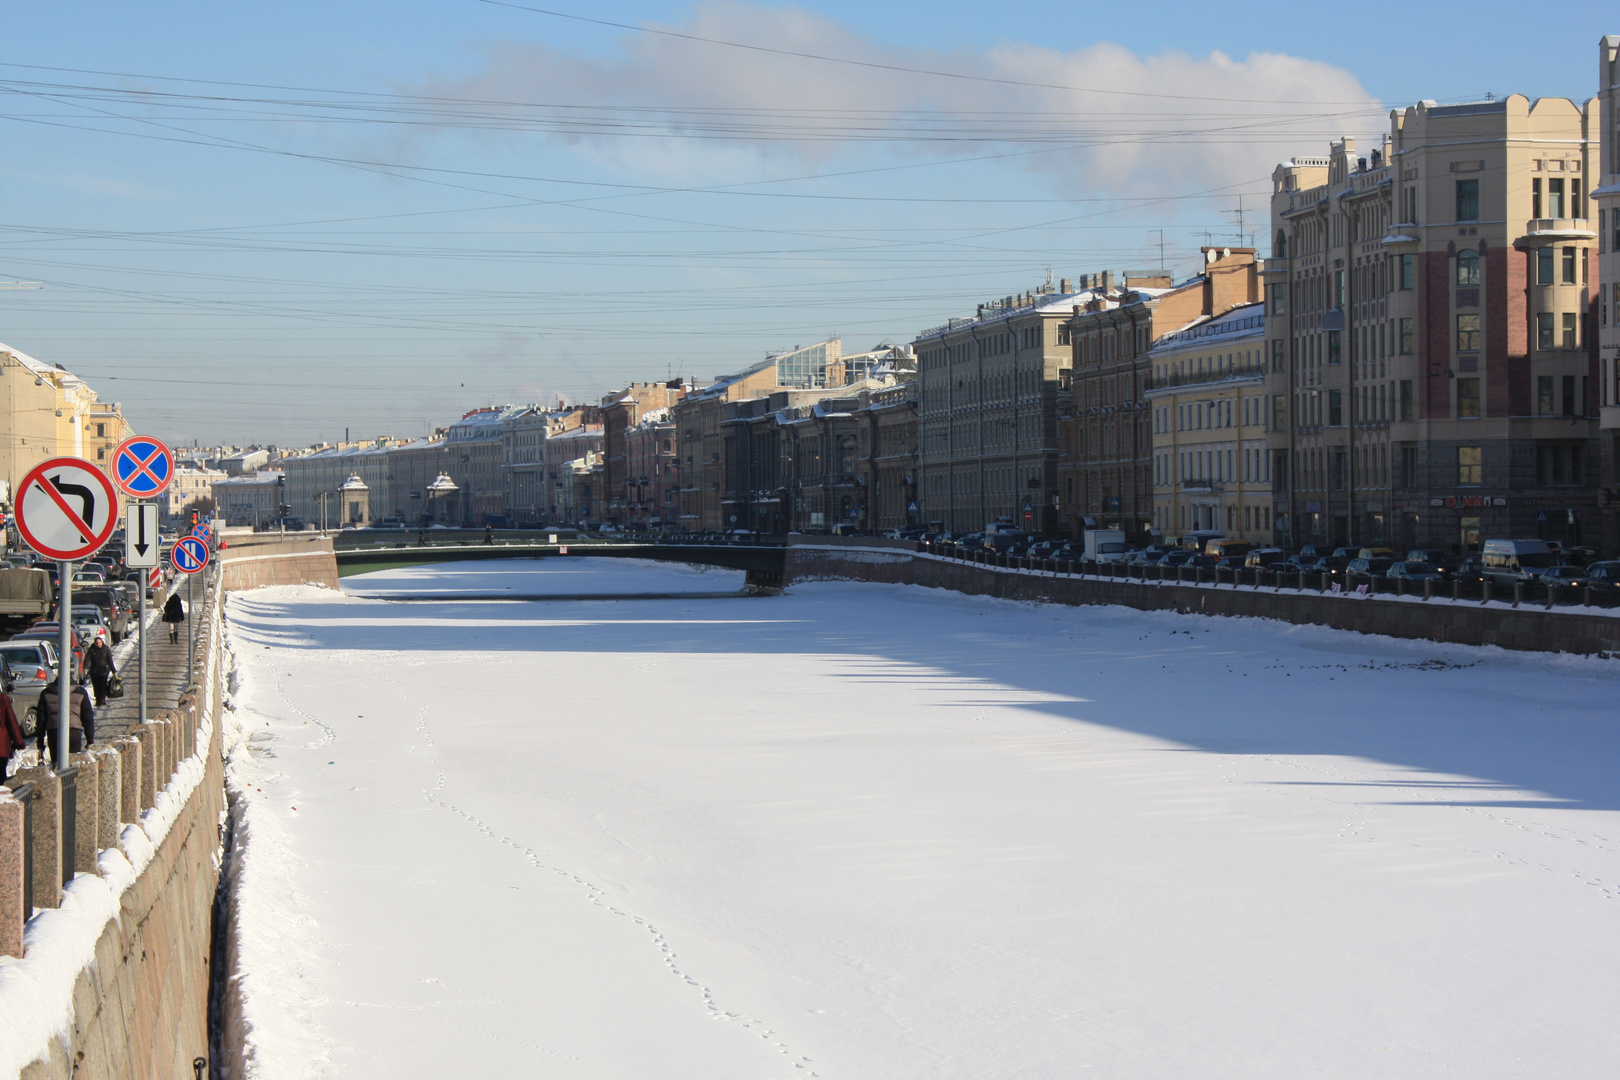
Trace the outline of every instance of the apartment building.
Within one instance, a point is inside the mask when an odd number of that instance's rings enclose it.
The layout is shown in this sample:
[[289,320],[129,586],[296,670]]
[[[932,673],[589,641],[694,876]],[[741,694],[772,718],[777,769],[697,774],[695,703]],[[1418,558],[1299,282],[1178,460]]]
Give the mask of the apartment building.
[[665,413],[686,396],[689,388],[682,379],[661,383],[632,383],[624,390],[605,397],[600,407],[603,436],[603,456],[605,495],[604,512],[606,520],[617,525],[631,525],[633,516],[639,523],[647,517],[643,495],[657,474],[644,471],[634,472],[630,465],[630,437],[644,415],[656,411]]
[[1273,171],[1273,258],[1266,266],[1268,435],[1280,542],[1476,548],[1484,537],[1537,536],[1574,542],[1595,534],[1597,452],[1597,348],[1589,317],[1596,291],[1595,239],[1586,213],[1599,136],[1596,106],[1515,96],[1447,107],[1427,102],[1391,114],[1391,135],[1365,159],[1348,139],[1333,143],[1326,158],[1296,158]]
[[545,465],[544,511],[541,516],[547,523],[576,522],[580,520],[575,514],[578,504],[572,494],[565,495],[563,489],[566,485],[571,493],[576,472],[572,463],[593,458],[599,463],[603,445],[602,425],[594,420],[596,413],[594,406],[587,410],[571,410],[557,417],[549,429],[543,446]]
[[1177,286],[1166,275],[1128,275],[1119,287],[1106,275],[1089,295],[1077,301],[1064,327],[1072,368],[1060,421],[1062,444],[1070,449],[1060,464],[1059,519],[1062,530],[1072,535],[1092,526],[1123,528],[1134,542],[1147,541],[1154,533],[1153,434],[1146,392],[1151,371],[1150,349],[1163,336],[1188,329],[1259,299],[1258,265],[1252,248],[1201,248],[1201,273]]
[[224,478],[213,482],[211,491],[216,513],[232,526],[246,526],[258,530],[269,528],[280,519],[279,504],[284,489],[279,482],[283,479],[283,473],[276,470],[263,470],[249,473],[227,474]]
[[1620,35],[1608,35],[1599,42],[1598,114],[1604,126],[1601,142],[1601,180],[1590,195],[1597,206],[1599,265],[1598,327],[1601,394],[1599,430],[1601,474],[1600,504],[1602,553],[1609,558],[1620,556]]
[[101,402],[92,388],[72,373],[0,344],[0,420],[6,424],[7,437],[0,440],[0,502],[8,506],[17,483],[35,466],[54,456],[76,456],[109,467],[112,450],[132,433],[117,403]]
[[919,431],[918,502],[922,522],[938,522],[950,530],[978,529],[998,517],[1013,518],[1039,532],[1057,528],[1057,396],[1060,374],[1071,366],[1072,356],[1063,327],[1082,297],[1065,278],[1060,283],[979,305],[973,318],[957,318],[919,333],[911,345],[918,371],[917,411]]
[[[725,473],[723,421],[725,404],[732,401],[765,396],[778,388],[778,362],[782,355],[794,356],[806,364],[811,363],[800,355],[810,350],[796,350],[792,353],[774,355],[737,373],[717,378],[711,386],[687,395],[672,407],[672,420],[677,430],[680,478],[678,528],[687,531],[722,531],[733,526],[723,505]],[[815,381],[802,370],[795,370],[795,379]],[[817,354],[824,361],[828,351],[824,348]]]
[[1146,356],[1150,372],[1145,393],[1152,434],[1153,526],[1161,536],[1179,536],[1195,531],[1219,531],[1228,537],[1258,544],[1271,542],[1271,491],[1264,423],[1264,366],[1265,320],[1262,304],[1242,306],[1157,339]]
[[[813,517],[799,506],[800,498],[792,440],[783,438],[782,426],[793,422],[827,396],[823,389],[779,389],[765,396],[734,401],[723,406],[721,426],[725,472],[722,512],[728,528],[746,529],[752,532],[779,535],[796,528],[798,521],[810,525]],[[825,531],[819,508],[813,519],[815,531]]]
[[626,432],[626,474],[623,482],[625,523],[635,527],[654,530],[674,529],[678,514],[679,474],[676,430],[670,407],[643,412],[634,426]]

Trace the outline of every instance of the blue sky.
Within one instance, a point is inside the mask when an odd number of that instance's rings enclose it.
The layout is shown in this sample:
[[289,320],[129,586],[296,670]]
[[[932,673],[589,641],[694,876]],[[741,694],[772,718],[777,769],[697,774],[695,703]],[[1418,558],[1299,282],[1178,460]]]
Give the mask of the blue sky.
[[1533,11],[1522,5],[1260,4],[1077,5],[995,10],[986,5],[822,2],[794,8],[746,3],[294,3],[272,5],[67,3],[0,8],[4,151],[0,161],[0,280],[44,281],[45,289],[0,291],[0,341],[83,374],[145,431],[175,440],[286,442],[423,432],[486,402],[592,400],[631,379],[720,375],[780,348],[839,333],[851,347],[904,339],[983,300],[1086,271],[1191,266],[1201,242],[1236,243],[1240,195],[1248,231],[1262,233],[1266,175],[1288,153],[1319,153],[1334,135],[1376,136],[1386,106],[1510,93],[1586,97],[1594,90],[1596,38],[1620,27],[1611,7],[1577,3]]

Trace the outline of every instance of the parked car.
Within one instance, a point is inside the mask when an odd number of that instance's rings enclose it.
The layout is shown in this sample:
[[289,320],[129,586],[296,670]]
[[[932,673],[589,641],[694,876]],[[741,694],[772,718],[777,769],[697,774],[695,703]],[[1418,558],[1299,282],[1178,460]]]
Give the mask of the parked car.
[[1586,588],[1588,577],[1586,566],[1559,565],[1542,569],[1536,577],[1544,584],[1574,588]]
[[1385,576],[1395,560],[1385,557],[1358,558],[1349,561],[1345,569],[1346,578],[1352,582],[1366,582],[1375,577]]
[[134,616],[122,586],[133,585],[138,589],[138,584],[127,582],[110,582],[106,586],[75,589],[73,597],[75,611],[82,605],[89,605],[100,609],[111,633],[110,644],[114,644],[126,637],[133,627]]
[[1270,569],[1288,563],[1289,557],[1287,553],[1280,548],[1270,547],[1250,550],[1245,557],[1244,565],[1249,568],[1263,568]]
[[1395,553],[1392,549],[1385,547],[1373,547],[1369,546],[1360,548],[1357,553],[1357,558],[1386,558],[1393,559],[1396,557]]
[[1594,593],[1608,595],[1620,594],[1620,561],[1605,561],[1594,563],[1585,568],[1586,584]]
[[1566,547],[1563,552],[1563,557],[1569,565],[1586,566],[1598,560],[1600,554],[1596,548],[1584,546]]
[[104,584],[107,580],[108,576],[104,567],[93,564],[85,564],[74,572],[72,579],[75,585],[82,584]]
[[1459,556],[1447,549],[1412,549],[1405,554],[1406,561],[1417,561],[1427,563],[1447,578],[1462,562]]
[[1289,557],[1288,562],[1298,570],[1309,572],[1321,572],[1326,557],[1314,554],[1301,553]]
[[[83,681],[85,653],[90,643],[90,632],[74,627],[72,637],[71,675],[74,681]],[[59,625],[53,622],[41,622],[10,638],[12,642],[43,640],[50,645],[54,654],[59,637]]]
[[1385,576],[1391,579],[1400,579],[1420,584],[1428,579],[1437,582],[1445,580],[1437,568],[1420,560],[1394,561],[1385,572]]
[[37,700],[42,689],[58,676],[53,662],[54,651],[41,642],[25,642],[10,641],[0,643],[0,656],[12,674],[13,684],[9,692],[11,704],[25,735],[32,736],[37,732]]
[[1187,563],[1196,556],[1193,551],[1186,549],[1179,549],[1165,553],[1159,563],[1164,567],[1177,567]]

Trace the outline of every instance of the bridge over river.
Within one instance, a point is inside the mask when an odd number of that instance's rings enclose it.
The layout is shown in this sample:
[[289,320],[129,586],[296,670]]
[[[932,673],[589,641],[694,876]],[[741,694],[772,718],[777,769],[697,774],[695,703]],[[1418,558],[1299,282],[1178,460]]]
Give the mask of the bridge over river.
[[512,539],[499,537],[492,543],[485,543],[481,533],[454,533],[442,539],[429,532],[426,543],[413,543],[405,533],[397,543],[379,542],[375,533],[342,535],[333,539],[339,577],[390,569],[446,562],[495,559],[574,558],[622,558],[706,565],[745,571],[747,585],[759,588],[778,588],[782,585],[787,546],[780,541],[669,542],[591,539],[550,541],[548,536]]

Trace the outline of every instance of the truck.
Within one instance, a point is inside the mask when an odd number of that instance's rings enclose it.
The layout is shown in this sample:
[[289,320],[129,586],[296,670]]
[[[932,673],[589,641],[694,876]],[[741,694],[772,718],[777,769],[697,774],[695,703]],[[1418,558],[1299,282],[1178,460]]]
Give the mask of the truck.
[[55,599],[50,575],[46,570],[35,568],[11,568],[0,570],[0,632],[16,633],[49,614]]
[[1124,531],[1119,529],[1088,529],[1083,532],[1084,560],[1099,562],[1123,562],[1128,555]]

